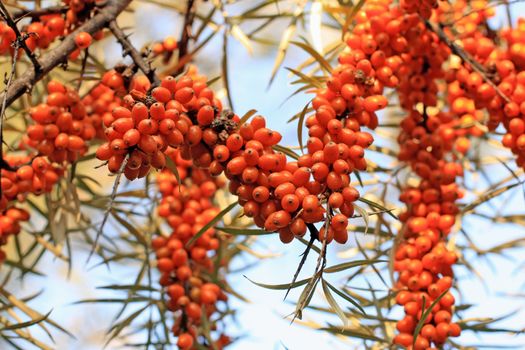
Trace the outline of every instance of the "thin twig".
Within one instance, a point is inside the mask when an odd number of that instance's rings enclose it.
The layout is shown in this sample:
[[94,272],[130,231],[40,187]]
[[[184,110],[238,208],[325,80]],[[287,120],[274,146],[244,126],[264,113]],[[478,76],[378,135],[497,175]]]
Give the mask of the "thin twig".
[[129,40],[128,37],[122,30],[115,21],[110,21],[109,28],[123,48],[123,55],[129,55],[133,61],[138,67],[150,80],[155,85],[159,85],[161,80],[156,76],[155,71],[149,64],[145,62],[143,56],[133,45]]
[[[181,61],[186,55],[188,51],[189,40],[192,38],[192,31],[193,21],[195,17],[194,6],[194,0],[188,0],[186,9],[181,37],[178,47],[179,47],[179,61]],[[180,74],[184,69],[184,65],[180,65],[177,70],[176,75]]]
[[[0,6],[2,18],[3,16],[6,21],[7,25],[15,32],[16,36],[16,42],[18,46],[22,47],[27,55],[31,61],[33,65],[36,74],[42,70],[41,65],[36,56],[29,48],[24,41],[32,34],[28,33],[24,35],[20,32],[15,22],[11,16],[9,12],[2,2],[0,0]],[[16,46],[15,49],[19,49]]]
[[104,215],[102,222],[98,230],[90,252],[87,261],[88,263],[96,249],[100,237],[103,233],[103,229],[108,219],[112,209],[117,193],[118,188],[122,175],[127,164],[129,159],[129,154],[123,161],[120,167],[116,176],[109,202],[108,203]]
[[[313,224],[308,224],[308,228],[310,232],[310,239],[305,250],[302,255],[302,257],[297,269],[291,282],[288,289],[287,290],[283,299],[285,301],[293,285],[296,281],[304,264],[311,249],[316,238],[317,239],[318,238],[318,234],[317,230]],[[316,235],[316,231],[317,233],[317,238]]]

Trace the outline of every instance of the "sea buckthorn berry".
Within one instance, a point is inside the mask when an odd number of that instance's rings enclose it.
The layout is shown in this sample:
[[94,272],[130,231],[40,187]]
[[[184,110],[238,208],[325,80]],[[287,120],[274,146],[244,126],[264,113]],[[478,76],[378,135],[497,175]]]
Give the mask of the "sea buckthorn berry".
[[75,37],[75,43],[79,49],[84,49],[90,46],[92,42],[92,37],[89,33],[85,32],[79,32]]

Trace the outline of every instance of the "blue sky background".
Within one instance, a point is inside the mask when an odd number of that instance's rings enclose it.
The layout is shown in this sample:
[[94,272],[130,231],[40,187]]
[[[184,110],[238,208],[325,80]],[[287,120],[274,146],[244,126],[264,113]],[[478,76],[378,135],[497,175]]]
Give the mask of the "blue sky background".
[[[297,324],[292,325],[282,317],[294,311],[293,301],[298,297],[298,291],[291,292],[287,302],[283,302],[284,293],[257,287],[244,278],[243,274],[259,282],[274,284],[290,282],[304,246],[298,242],[284,246],[276,236],[265,236],[252,248],[263,254],[277,254],[276,258],[266,259],[247,271],[229,277],[230,283],[237,291],[252,301],[248,304],[231,297],[231,306],[239,311],[231,332],[243,337],[229,348],[233,350],[308,349],[340,349],[359,348],[354,341],[342,342],[324,332],[313,331]],[[45,278],[28,277],[21,286],[14,284],[21,295],[28,295],[45,287],[44,294],[30,304],[43,312],[53,309],[52,318],[74,331],[77,340],[58,334],[55,339],[58,349],[101,349],[101,340],[116,310],[113,306],[70,305],[80,299],[111,296],[111,292],[95,290],[96,285],[129,283],[134,276],[133,267],[117,269],[116,264],[109,273],[104,266],[90,270],[82,266],[85,259],[82,253],[78,253],[76,266],[69,280],[65,278],[66,264],[47,256],[39,267],[49,275]],[[296,88],[290,85],[291,77],[282,69],[271,87],[267,87],[275,56],[275,49],[255,44],[255,54],[251,57],[242,45],[230,39],[229,69],[232,96],[236,112],[240,115],[253,108],[267,117],[269,125],[284,135],[283,144],[296,144],[296,124],[286,125],[286,120],[302,109],[310,97],[306,95],[297,96],[281,104]],[[494,258],[488,262],[469,256],[469,260],[484,278],[484,283],[463,268],[456,268],[461,293],[456,295],[460,303],[471,303],[477,306],[464,313],[464,318],[501,316],[524,307],[525,298],[510,298],[509,295],[523,293],[525,280],[523,270],[525,248],[520,248],[508,254],[508,259]],[[139,46],[151,38],[160,39],[168,35],[179,35],[180,27],[179,17],[175,21],[172,13],[153,5],[146,5],[134,16],[140,27],[130,39]],[[479,248],[489,248],[505,241],[523,237],[523,227],[510,225],[494,225],[475,217],[468,217],[463,226]],[[525,349],[525,337],[496,333],[480,337],[465,332],[458,342],[467,345],[508,345],[515,349]],[[221,41],[215,39],[200,55],[196,62],[211,78],[219,74],[221,54]],[[524,214],[525,203],[522,195],[517,191],[502,196],[493,202],[495,208],[505,205],[503,214]],[[120,60],[120,47],[110,42],[99,44],[108,59],[108,66]],[[523,329],[525,311],[521,311],[497,326]],[[306,57],[297,49],[290,49],[284,65],[294,67]],[[346,248],[334,244],[329,247],[330,265],[341,261],[335,256],[338,251],[356,246],[351,238]],[[304,318],[323,324],[328,321],[340,322],[307,310]],[[500,164],[489,170],[491,178],[500,179],[509,175]],[[277,39],[285,28],[285,22],[272,26],[267,38]],[[480,177],[470,176],[465,181],[484,189],[487,185]],[[303,269],[302,277],[312,274],[315,264],[313,255]],[[525,13],[525,4],[513,5],[513,17]],[[327,306],[319,288],[313,304]],[[336,34],[327,32],[323,39],[327,42]],[[494,21],[494,25],[501,25],[503,16],[498,16]],[[332,279],[337,282],[344,278],[343,274]],[[464,237],[457,235],[458,243],[464,242]],[[233,263],[240,267],[245,263],[240,260]],[[494,208],[486,206],[487,212],[494,212]],[[380,283],[377,288],[386,289]],[[348,306],[341,300],[341,306]]]

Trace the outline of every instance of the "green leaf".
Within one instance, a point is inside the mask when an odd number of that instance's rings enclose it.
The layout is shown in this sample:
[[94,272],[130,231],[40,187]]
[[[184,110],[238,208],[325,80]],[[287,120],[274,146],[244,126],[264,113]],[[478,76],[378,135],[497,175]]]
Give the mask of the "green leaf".
[[346,327],[348,326],[348,319],[345,314],[332,295],[329,288],[326,283],[324,279],[321,280],[322,284],[323,291],[328,302],[331,307],[336,313],[343,323],[343,326]]
[[180,176],[176,165],[171,158],[172,157],[166,157],[166,165],[168,168],[175,176],[178,184],[181,184]]
[[0,332],[11,330],[21,329],[22,328],[27,328],[44,321],[48,318],[52,311],[51,309],[47,314],[43,315],[42,316],[32,320],[15,324],[9,325],[1,329],[0,328]]
[[275,232],[270,232],[260,229],[250,229],[240,228],[220,227],[215,227],[215,230],[216,229],[223,232],[234,235],[243,235],[252,236],[265,235],[272,234]]
[[423,298],[422,307],[423,312],[420,319],[417,324],[414,330],[413,337],[413,347],[415,347],[415,344],[417,337],[425,323],[426,318],[428,317],[432,310],[435,305],[447,294],[449,290],[446,290],[434,300],[426,310],[425,309],[426,300],[424,296],[421,298]]
[[319,63],[320,67],[328,73],[332,72],[332,68],[328,61],[314,49],[311,46],[301,42],[293,41],[291,43],[301,48],[308,53]]
[[388,262],[388,260],[356,260],[349,262],[343,263],[329,267],[324,269],[324,272],[329,273],[331,273],[343,271],[348,269],[351,268],[359,266],[375,264],[376,263]]
[[366,332],[353,328],[344,328],[329,326],[331,327],[320,328],[319,330],[328,332],[339,335],[373,341],[383,343],[388,343],[388,341],[384,339],[378,337],[372,333]]
[[247,112],[241,117],[239,123],[237,124],[241,125],[248,121],[250,117],[257,113],[257,110],[253,109],[252,109]]
[[129,233],[133,235],[141,245],[146,246],[148,245],[148,242],[142,233],[134,226],[128,221],[124,219],[113,209],[111,209],[111,213],[112,215],[123,227],[127,229]]
[[297,128],[297,135],[301,153],[302,151],[304,155],[303,136],[303,129],[304,119],[306,115],[310,102],[308,102],[300,113]]
[[203,227],[186,243],[186,247],[190,247],[200,236],[210,228],[212,227],[219,221],[229,212],[235,207],[236,207],[238,203],[234,202],[224,209],[213,219]]
[[357,179],[361,187],[365,187],[364,186],[360,173],[357,171],[355,171],[353,172]]
[[296,83],[302,83],[310,85],[319,89],[323,88],[324,84],[322,83],[324,82],[322,78],[318,76],[313,77],[291,68],[287,67],[284,69],[286,69],[292,73],[300,78]]
[[275,151],[281,152],[296,160],[300,159],[299,158],[299,155],[289,148],[284,146],[278,145],[276,145],[272,147]]
[[298,281],[294,282],[296,283],[277,284],[273,285],[269,284],[265,284],[256,282],[247,277],[247,276],[243,275],[244,277],[254,284],[260,287],[273,290],[284,290],[296,288],[303,285],[307,284],[311,279],[312,278],[308,278]]
[[358,200],[362,202],[367,204],[372,207],[380,210],[385,212],[395,219],[398,220],[400,219],[396,216],[396,215],[392,213],[392,209],[388,209],[385,207],[377,203],[367,199],[363,197],[360,197]]
[[125,291],[132,289],[135,291],[159,291],[159,290],[155,288],[150,286],[140,285],[107,285],[103,286],[96,287],[97,289],[101,289],[122,290],[127,290]]
[[329,288],[341,297],[349,302],[359,309],[359,310],[363,315],[367,315],[365,311],[358,302],[353,299],[348,293],[344,293],[336,288],[332,285],[326,281],[325,282]]
[[361,207],[355,204],[354,205],[355,210],[357,210],[365,222],[365,232],[363,233],[367,234],[368,233],[369,225],[369,215],[367,211]]

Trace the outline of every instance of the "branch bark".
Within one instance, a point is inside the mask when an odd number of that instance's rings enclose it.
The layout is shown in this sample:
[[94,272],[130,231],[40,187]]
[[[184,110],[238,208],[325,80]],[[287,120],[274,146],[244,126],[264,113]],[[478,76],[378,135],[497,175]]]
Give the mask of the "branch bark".
[[33,70],[28,70],[11,84],[10,88],[0,96],[0,100],[6,99],[7,106],[11,105],[16,99],[26,92],[31,90],[35,83],[39,81],[48,73],[58,65],[67,61],[67,57],[76,49],[75,38],[78,33],[83,31],[92,35],[107,26],[112,21],[127,7],[131,0],[109,0],[107,4],[93,17],[66,37],[60,44],[43,56],[40,61],[41,69],[38,73]]
[[142,55],[133,45],[129,40],[128,37],[117,24],[116,21],[110,21],[109,28],[123,48],[124,55],[129,55],[133,61],[138,67],[149,79],[154,85],[160,85],[160,79],[155,75],[155,70],[151,68],[150,64],[146,63]]
[[[189,42],[192,36],[192,29],[193,21],[195,17],[194,0],[187,0],[187,6],[184,18],[184,23],[183,25],[181,38],[179,44],[179,54],[178,52],[179,62],[184,59],[188,52],[188,48]],[[176,74],[180,74],[184,69],[185,63],[180,65],[176,73]]]

